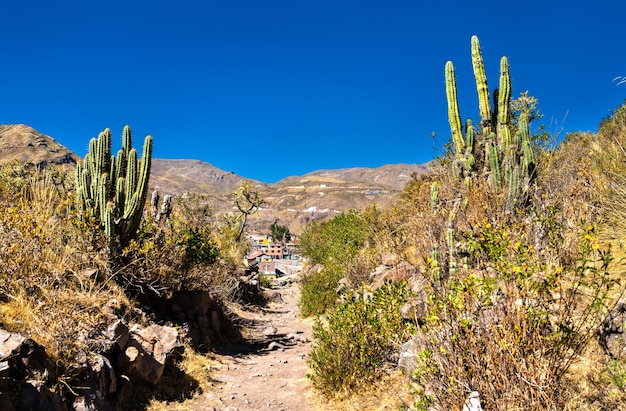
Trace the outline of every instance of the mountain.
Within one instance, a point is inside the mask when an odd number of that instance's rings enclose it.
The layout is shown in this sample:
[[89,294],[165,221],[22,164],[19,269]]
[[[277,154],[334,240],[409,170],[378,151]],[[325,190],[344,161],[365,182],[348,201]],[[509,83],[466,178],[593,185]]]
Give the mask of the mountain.
[[[252,229],[259,232],[268,232],[270,224],[276,221],[282,225],[287,225],[293,233],[298,233],[309,221],[322,221],[351,209],[361,209],[373,203],[383,206],[398,198],[404,187],[414,173],[421,174],[428,170],[428,165],[391,164],[376,168],[351,168],[332,170],[319,170],[300,176],[291,176],[272,184],[248,179],[265,201],[263,207],[249,219]],[[214,210],[218,214],[234,210],[231,195],[245,178],[219,169],[208,163],[195,160],[166,160],[154,159],[150,183],[151,187],[165,194],[181,195],[187,193],[203,194]]]
[[75,154],[49,136],[45,135],[26,125],[20,124],[15,125],[0,125],[0,164],[4,164],[16,161],[26,162],[39,166],[44,166],[48,164],[67,165],[74,166],[80,157]]
[[[235,191],[244,178],[237,175],[232,172],[226,172],[208,163],[197,160],[183,160],[153,159],[151,170],[150,184],[151,188],[164,193],[180,195],[187,193],[208,193],[220,195],[229,195]],[[248,179],[253,185],[258,186],[267,185],[259,181]]]
[[[165,194],[177,195],[198,194],[203,196],[203,200],[210,204],[215,214],[233,211],[232,194],[243,180],[248,180],[265,201],[263,207],[249,219],[251,229],[260,233],[268,233],[270,224],[276,221],[282,225],[286,225],[296,234],[310,221],[323,221],[351,209],[361,209],[373,203],[383,206],[398,198],[404,187],[414,173],[419,174],[426,172],[430,166],[415,164],[391,164],[376,168],[365,167],[315,171],[301,176],[291,176],[272,184],[245,178],[198,160],[179,160],[153,159],[150,181],[150,189]],[[60,164],[73,168],[80,157],[53,139],[25,125],[0,125],[0,165],[17,160],[41,166],[48,164]]]

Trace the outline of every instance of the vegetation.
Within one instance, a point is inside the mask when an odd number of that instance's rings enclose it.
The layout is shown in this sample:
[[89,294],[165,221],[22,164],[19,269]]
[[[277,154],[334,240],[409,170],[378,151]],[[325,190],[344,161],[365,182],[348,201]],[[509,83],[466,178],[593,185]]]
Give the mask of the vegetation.
[[[310,225],[303,234],[302,252],[314,264],[324,265],[302,283],[302,309],[320,297],[323,284],[332,284],[319,311],[303,309],[304,314],[317,315],[315,343],[309,362],[313,384],[326,396],[339,389],[349,395],[356,394],[390,365],[390,356],[378,363],[363,360],[378,350],[361,343],[391,333],[401,337],[396,343],[410,342],[415,363],[409,375],[413,399],[404,404],[413,409],[458,409],[471,391],[478,391],[485,409],[616,409],[624,406],[623,361],[608,356],[596,338],[624,291],[620,244],[624,238],[624,144],[626,133],[624,105],[601,124],[598,135],[571,134],[558,147],[550,148],[545,130],[540,126],[537,134],[531,134],[531,122],[541,118],[536,99],[526,93],[512,101],[507,58],[501,60],[499,89],[490,96],[477,37],[470,42],[479,104],[480,121],[460,121],[454,66],[448,61],[445,71],[451,137],[450,150],[431,171],[408,184],[401,199],[364,224],[346,259],[336,266],[333,244],[333,238],[344,238],[346,226],[338,226],[335,234]],[[373,285],[365,281],[351,285],[342,303],[334,306],[337,296],[331,293],[337,279],[347,277],[353,268],[355,256],[378,255],[391,252],[400,262],[416,268],[407,285],[416,295],[406,294],[399,298],[415,307],[412,322],[397,322],[398,313],[383,310],[375,298],[353,299],[350,293],[364,296]],[[322,283],[309,292],[311,278],[317,278]],[[377,308],[377,318],[368,315],[368,310]]]
[[239,229],[235,238],[236,243],[237,242],[241,241],[243,234],[245,230],[248,217],[257,212],[263,203],[263,199],[259,195],[258,191],[254,190],[249,181],[246,180],[241,183],[233,195],[233,202],[241,214]]
[[[533,123],[541,118],[536,99],[525,92],[513,100],[507,58],[501,59],[499,89],[491,95],[477,37],[470,42],[481,119],[461,121],[453,63],[445,64],[445,78],[451,136],[449,150],[427,175],[414,177],[398,201],[382,210],[374,207],[340,214],[328,222],[311,222],[298,237],[299,250],[308,260],[307,274],[302,278],[300,308],[302,316],[314,316],[314,343],[309,360],[311,383],[323,395],[355,395],[395,369],[401,345],[414,363],[408,370],[405,407],[416,409],[458,409],[471,391],[478,391],[485,409],[622,409],[626,407],[626,359],[611,353],[600,338],[624,294],[623,244],[626,238],[626,103],[601,122],[598,133],[572,133],[553,148],[543,127],[533,134]],[[215,217],[203,196],[176,198],[158,213],[158,197],[154,198],[152,213],[145,211],[152,140],[147,136],[140,161],[131,145],[130,129],[124,128],[121,150],[113,157],[109,129],[90,141],[89,152],[71,180],[61,168],[40,170],[16,163],[0,167],[0,258],[0,321],[4,329],[26,333],[43,346],[57,364],[58,392],[70,393],[74,382],[71,365],[79,354],[94,350],[93,339],[107,329],[110,312],[125,320],[146,324],[158,317],[140,302],[150,302],[154,306],[181,291],[208,290],[226,299],[238,282],[241,261],[248,247],[245,239],[247,220],[264,202],[248,181],[232,195],[237,212]],[[208,380],[206,358],[188,350],[179,371],[197,372],[197,379]],[[270,228],[272,238],[290,240],[289,228],[274,223]],[[189,381],[175,372],[171,378]]]
[[76,188],[78,208],[82,211],[86,218],[93,216],[104,229],[109,242],[110,251],[114,253],[121,247],[126,246],[135,236],[140,224],[147,196],[152,152],[152,138],[148,135],[145,139],[142,159],[138,160],[136,151],[132,146],[131,132],[129,126],[125,126],[123,132],[122,147],[118,152],[116,157],[111,154],[111,133],[109,129],[105,129],[97,138],[92,138],[89,144],[89,151],[82,162],[76,166]]
[[[318,271],[307,276],[302,280],[300,307],[302,316],[320,315],[334,305],[337,298],[336,290],[340,279],[344,276],[344,268],[350,264],[360,266],[359,261],[363,261],[363,257],[357,255],[365,242],[368,224],[362,213],[357,211],[352,211],[339,215],[327,222],[320,223],[314,222],[309,224],[300,235],[298,245],[300,252],[309,259],[310,264],[319,264],[322,268]],[[363,272],[370,268],[366,263]]]
[[[128,324],[137,323],[143,326],[163,321],[160,316],[164,301],[180,292],[200,290],[210,292],[218,302],[231,296],[243,267],[241,257],[235,262],[223,250],[222,244],[233,244],[239,225],[234,232],[225,231],[201,197],[176,198],[158,212],[150,213],[145,207],[152,138],[147,136],[142,160],[138,162],[135,150],[130,147],[130,129],[124,128],[123,147],[115,158],[110,155],[110,132],[106,130],[90,143],[90,151],[77,169],[76,178],[70,178],[64,169],[48,167],[42,170],[20,163],[0,166],[0,206],[4,211],[0,217],[0,261],[3,268],[0,277],[0,320],[3,329],[26,334],[42,346],[55,364],[55,375],[42,382],[61,395],[72,398],[76,395],[72,387],[82,386],[76,371],[77,355],[99,351],[102,335],[110,325],[112,316]],[[166,375],[177,375],[177,383],[157,393],[160,401],[188,399],[197,390],[206,389],[209,383],[205,369],[193,365],[201,362],[193,347],[188,346],[182,360],[169,363]],[[155,396],[146,392],[144,402]],[[152,206],[158,207],[158,195]]]
[[291,241],[291,237],[292,237],[291,233],[289,229],[286,225],[279,225],[276,221],[270,225],[270,237],[273,242],[287,242]]
[[378,378],[382,375],[385,363],[397,358],[397,348],[413,329],[400,315],[400,309],[406,298],[407,291],[404,284],[387,283],[372,293],[347,295],[345,301],[328,311],[324,319],[317,319],[312,332],[316,342],[312,349],[309,362],[311,367],[310,377],[314,385],[327,395],[354,389]]

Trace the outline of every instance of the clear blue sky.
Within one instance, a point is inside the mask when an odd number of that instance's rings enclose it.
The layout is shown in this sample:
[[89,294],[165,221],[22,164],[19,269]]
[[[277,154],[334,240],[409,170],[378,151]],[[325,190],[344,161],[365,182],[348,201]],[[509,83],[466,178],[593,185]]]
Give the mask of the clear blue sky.
[[444,64],[451,59],[456,67],[462,117],[477,118],[477,101],[470,58],[470,37],[475,33],[481,41],[490,87],[497,86],[500,56],[509,56],[514,96],[525,90],[538,98],[545,122],[554,131],[596,130],[599,122],[626,99],[626,88],[611,81],[617,76],[626,74],[626,2],[597,0],[592,2],[533,0],[523,2],[481,1],[257,0],[186,0],[32,1],[5,1],[2,7],[0,74],[1,87],[0,124],[25,123],[52,137],[83,157],[89,139],[108,126],[114,131],[114,148],[119,147],[122,126],[130,124],[138,147],[147,133],[154,137],[154,158],[198,159],[243,176],[269,182],[315,170],[400,163],[424,163],[438,154],[450,135],[446,114]]

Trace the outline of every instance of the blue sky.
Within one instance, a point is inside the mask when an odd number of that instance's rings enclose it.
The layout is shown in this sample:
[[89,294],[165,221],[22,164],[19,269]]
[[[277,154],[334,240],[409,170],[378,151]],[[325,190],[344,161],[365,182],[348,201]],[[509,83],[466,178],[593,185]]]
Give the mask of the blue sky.
[[[89,139],[107,127],[119,138],[124,124],[130,124],[138,147],[147,133],[154,137],[154,158],[198,159],[243,176],[267,182],[316,170],[363,166],[374,167],[392,163],[423,163],[437,156],[450,135],[446,114],[444,66],[447,59],[455,63],[462,117],[477,119],[477,101],[470,58],[470,37],[476,33],[481,41],[490,87],[497,86],[500,56],[509,56],[514,96],[525,90],[538,98],[544,121],[551,131],[595,131],[599,122],[626,99],[626,85],[618,86],[612,79],[626,73],[626,35],[623,27],[626,3],[600,0],[592,2],[538,1],[515,2],[475,1],[419,1],[319,0],[311,2],[292,0],[116,1],[8,1],[2,8],[0,75],[1,89],[0,124],[25,123],[50,136],[83,157]],[[115,139],[114,148],[119,147],[121,138]]]

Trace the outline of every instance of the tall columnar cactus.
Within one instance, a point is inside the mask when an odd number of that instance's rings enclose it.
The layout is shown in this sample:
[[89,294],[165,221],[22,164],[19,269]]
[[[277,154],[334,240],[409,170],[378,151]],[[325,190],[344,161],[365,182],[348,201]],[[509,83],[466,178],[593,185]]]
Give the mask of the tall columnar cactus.
[[505,190],[507,208],[514,208],[529,188],[534,176],[534,156],[528,128],[528,118],[523,114],[515,126],[511,120],[511,84],[508,59],[503,56],[500,62],[500,77],[499,88],[494,93],[492,107],[479,40],[474,35],[471,40],[472,61],[478,96],[480,120],[480,131],[477,135],[472,123],[468,120],[465,126],[465,136],[463,132],[457,94],[454,66],[450,61],[445,64],[446,91],[448,106],[448,117],[452,135],[453,153],[455,157],[453,164],[455,174],[469,186],[473,177],[480,176],[494,188]]
[[146,136],[141,160],[137,159],[137,152],[132,146],[131,132],[129,126],[125,126],[123,132],[122,147],[114,157],[111,153],[111,131],[107,128],[96,138],[92,138],[89,144],[89,151],[81,163],[76,167],[76,185],[78,206],[83,212],[92,214],[103,227],[108,238],[110,247],[123,246],[135,235],[140,224],[147,195],[151,163],[152,147],[152,136]]

